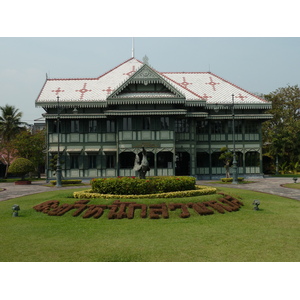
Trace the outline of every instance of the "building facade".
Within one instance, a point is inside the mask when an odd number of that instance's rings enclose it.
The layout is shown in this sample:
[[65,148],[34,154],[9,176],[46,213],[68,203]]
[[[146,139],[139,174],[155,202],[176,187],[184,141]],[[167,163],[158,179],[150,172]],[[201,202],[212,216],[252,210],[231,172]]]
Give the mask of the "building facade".
[[145,147],[151,170],[147,175],[187,175],[194,176],[198,179],[205,179],[225,177],[224,163],[219,159],[221,147],[227,147],[230,151],[235,148],[238,164],[238,174],[245,177],[262,175],[262,142],[261,123],[273,116],[265,113],[272,106],[269,102],[242,89],[210,72],[179,72],[165,73],[157,71],[133,57],[97,78],[61,79],[47,79],[36,101],[36,106],[42,107],[45,111],[44,117],[46,121],[48,155],[46,172],[49,179],[54,177],[50,167],[50,161],[57,154],[59,146],[62,163],[62,174],[64,178],[83,178],[129,176],[137,176],[133,168],[136,154],[141,155],[142,147]]

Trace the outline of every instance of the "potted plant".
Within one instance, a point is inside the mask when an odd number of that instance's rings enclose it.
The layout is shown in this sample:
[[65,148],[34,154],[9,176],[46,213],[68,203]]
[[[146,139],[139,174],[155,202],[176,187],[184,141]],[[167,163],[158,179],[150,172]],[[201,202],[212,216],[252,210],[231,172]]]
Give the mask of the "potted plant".
[[30,160],[23,158],[18,158],[9,166],[8,173],[12,173],[17,175],[21,177],[21,180],[15,182],[16,185],[27,184],[31,184],[31,181],[25,180],[25,175],[30,172],[34,172],[35,169],[33,164]]

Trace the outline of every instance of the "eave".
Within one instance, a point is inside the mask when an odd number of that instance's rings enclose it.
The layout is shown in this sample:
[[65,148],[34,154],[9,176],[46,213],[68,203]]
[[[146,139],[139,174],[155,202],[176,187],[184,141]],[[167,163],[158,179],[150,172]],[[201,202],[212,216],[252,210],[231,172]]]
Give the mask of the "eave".
[[[84,101],[86,102],[78,101],[60,101],[59,104],[59,107],[64,108],[75,108],[73,107],[80,108],[90,108],[107,107],[107,102],[105,101]],[[36,102],[35,106],[37,107],[48,108],[57,108],[58,106],[58,105],[57,101],[53,102],[55,101],[48,102],[44,101],[45,102]]]
[[128,116],[145,115],[186,115],[187,111],[183,109],[180,109],[176,110],[110,110],[104,111],[104,114],[107,116],[115,116],[124,115]]
[[[60,114],[60,119],[97,119],[106,118],[106,115],[102,114]],[[43,114],[43,117],[45,117],[45,119],[57,119],[58,117],[58,115],[56,114]]]
[[[234,115],[235,120],[236,119],[258,119],[265,120],[272,119],[273,117],[273,115],[271,114],[238,114]],[[206,118],[209,119],[217,119],[221,120],[228,119],[233,119],[233,117],[231,114],[226,114],[228,115],[210,115]]]

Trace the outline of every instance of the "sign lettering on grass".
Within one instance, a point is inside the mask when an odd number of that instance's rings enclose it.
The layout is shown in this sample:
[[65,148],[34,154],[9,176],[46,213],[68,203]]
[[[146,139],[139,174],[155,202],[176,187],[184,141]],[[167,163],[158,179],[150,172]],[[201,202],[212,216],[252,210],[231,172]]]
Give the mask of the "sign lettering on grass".
[[83,219],[92,217],[96,219],[100,218],[103,214],[105,210],[109,210],[107,215],[108,219],[124,219],[122,218],[133,219],[139,210],[139,215],[141,218],[145,218],[149,217],[151,219],[169,218],[169,211],[179,211],[178,216],[182,218],[186,218],[190,217],[190,209],[200,215],[209,215],[214,214],[215,211],[222,214],[226,212],[238,211],[243,204],[241,201],[228,195],[223,195],[223,197],[217,200],[213,200],[202,202],[177,203],[145,204],[139,204],[135,202],[122,202],[119,200],[114,201],[111,205],[104,205],[88,204],[90,200],[79,200],[72,204],[62,204],[57,200],[50,200],[32,207],[37,211],[53,216],[61,216],[70,211],[72,211],[72,216],[76,217],[81,215]]

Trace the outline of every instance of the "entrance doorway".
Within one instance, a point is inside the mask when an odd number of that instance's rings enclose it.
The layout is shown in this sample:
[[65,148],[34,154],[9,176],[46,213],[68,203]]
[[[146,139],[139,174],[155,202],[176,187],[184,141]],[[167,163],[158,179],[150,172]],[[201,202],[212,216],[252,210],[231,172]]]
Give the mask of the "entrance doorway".
[[189,176],[190,174],[190,154],[187,152],[177,152],[176,155],[175,174],[177,176]]

